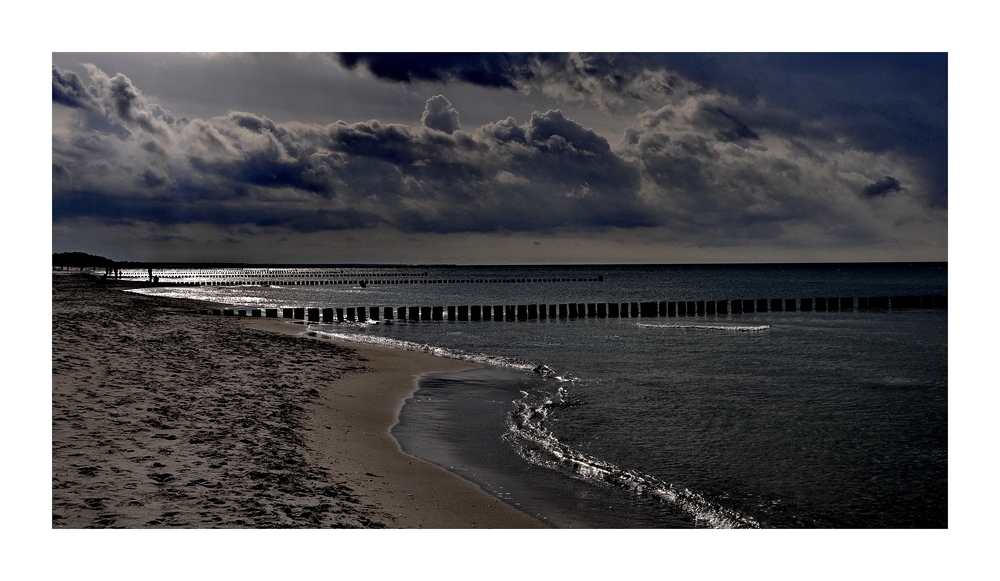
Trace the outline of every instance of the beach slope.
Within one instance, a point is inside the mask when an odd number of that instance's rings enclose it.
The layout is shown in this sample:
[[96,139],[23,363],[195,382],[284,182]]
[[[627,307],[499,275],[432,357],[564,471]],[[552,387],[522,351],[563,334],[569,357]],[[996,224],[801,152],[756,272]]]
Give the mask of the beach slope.
[[200,315],[195,301],[149,297],[106,286],[84,275],[53,274],[52,445],[52,528],[126,527],[245,528],[302,527],[395,528],[532,528],[544,525],[441,468],[403,454],[389,432],[405,399],[414,392],[416,374],[460,369],[470,364],[424,355],[301,337],[301,327],[274,320]]

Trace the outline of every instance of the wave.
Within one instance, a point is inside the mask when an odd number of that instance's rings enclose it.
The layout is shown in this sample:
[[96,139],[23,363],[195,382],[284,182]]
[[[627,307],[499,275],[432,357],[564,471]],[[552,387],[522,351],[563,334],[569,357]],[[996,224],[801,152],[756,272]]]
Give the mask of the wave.
[[[531,404],[528,392],[522,391],[522,397],[514,402],[515,410],[508,415],[507,424],[508,430],[504,435],[504,440],[511,444],[520,456],[533,464],[563,471],[567,470],[579,477],[616,486],[633,491],[637,495],[647,495],[675,505],[694,517],[695,522],[715,528],[760,528],[757,522],[750,518],[710,502],[698,493],[662,482],[651,476],[641,474],[586,455],[561,442],[542,425],[552,410],[582,404],[580,400],[569,401],[567,388],[560,385],[553,397],[543,397],[541,403]],[[428,354],[532,373],[565,384],[579,382],[578,378],[559,374],[547,366],[528,362],[521,359],[476,353],[426,344],[365,334],[325,330],[320,326],[310,325],[307,333],[318,338],[339,339]],[[357,328],[372,325],[378,322],[356,323]]]
[[757,332],[764,331],[771,328],[771,325],[746,326],[720,325],[677,324],[673,325],[659,324],[637,323],[638,327],[651,328],[660,328],[693,329],[718,330],[736,332]]
[[[542,369],[549,368],[519,359],[473,352],[390,338],[358,333],[349,333],[323,330],[319,327],[309,326],[309,333],[315,333],[318,338],[337,339],[380,346],[394,349],[427,353],[436,356],[528,372],[536,372],[542,375]],[[567,381],[571,380],[560,376],[553,376],[553,379]],[[353,326],[362,327],[378,323],[376,322],[366,324],[362,323]]]
[[638,496],[646,495],[675,505],[693,517],[696,523],[715,528],[761,528],[755,520],[730,509],[717,505],[701,495],[686,488],[679,488],[633,470],[629,470],[587,455],[564,444],[542,425],[554,409],[582,404],[579,400],[569,401],[564,387],[559,387],[555,395],[536,403],[531,403],[532,397],[528,392],[522,391],[522,398],[515,401],[516,410],[508,417],[508,431],[504,437],[525,460],[537,465],[568,472],[582,479],[605,483],[633,492]]

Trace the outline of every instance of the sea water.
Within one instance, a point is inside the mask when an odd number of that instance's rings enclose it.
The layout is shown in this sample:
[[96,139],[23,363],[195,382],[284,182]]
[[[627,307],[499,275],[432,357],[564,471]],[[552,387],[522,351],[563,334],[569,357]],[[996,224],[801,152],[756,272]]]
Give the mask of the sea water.
[[[309,325],[318,336],[349,339],[479,362],[484,367],[471,371],[425,375],[392,432],[405,451],[455,472],[512,505],[557,527],[947,527],[947,311],[943,309],[861,310],[818,311],[789,311],[646,318],[551,318],[523,321],[374,321]],[[145,292],[263,308],[501,305],[696,300],[947,295],[947,265],[937,264],[717,266],[473,267],[365,268],[365,273],[426,274],[426,280],[522,280],[526,282],[266,287],[245,286],[149,289]]]

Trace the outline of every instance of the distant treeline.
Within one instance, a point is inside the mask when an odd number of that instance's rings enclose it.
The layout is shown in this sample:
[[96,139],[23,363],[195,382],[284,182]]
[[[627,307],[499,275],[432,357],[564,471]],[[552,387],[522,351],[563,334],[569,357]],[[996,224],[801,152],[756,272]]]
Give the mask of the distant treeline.
[[53,253],[53,266],[74,267],[109,267],[115,264],[113,260],[103,257],[80,252],[66,252],[62,253]]

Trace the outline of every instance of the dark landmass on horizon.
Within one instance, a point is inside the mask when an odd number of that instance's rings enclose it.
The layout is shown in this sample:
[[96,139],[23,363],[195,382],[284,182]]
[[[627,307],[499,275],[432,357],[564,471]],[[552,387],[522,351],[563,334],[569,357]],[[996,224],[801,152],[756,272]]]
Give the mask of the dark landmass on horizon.
[[853,265],[866,264],[891,266],[895,265],[932,264],[947,265],[948,261],[915,261],[799,262],[721,263],[577,263],[525,264],[466,264],[444,263],[281,263],[273,262],[263,263],[241,262],[197,262],[115,261],[104,257],[78,252],[69,252],[53,254],[53,266],[86,267],[114,266],[136,268],[394,268],[427,267],[476,268],[488,267],[495,268],[621,268],[644,267],[729,267],[733,266],[752,267],[769,267],[773,266],[792,267],[806,267],[816,265]]

